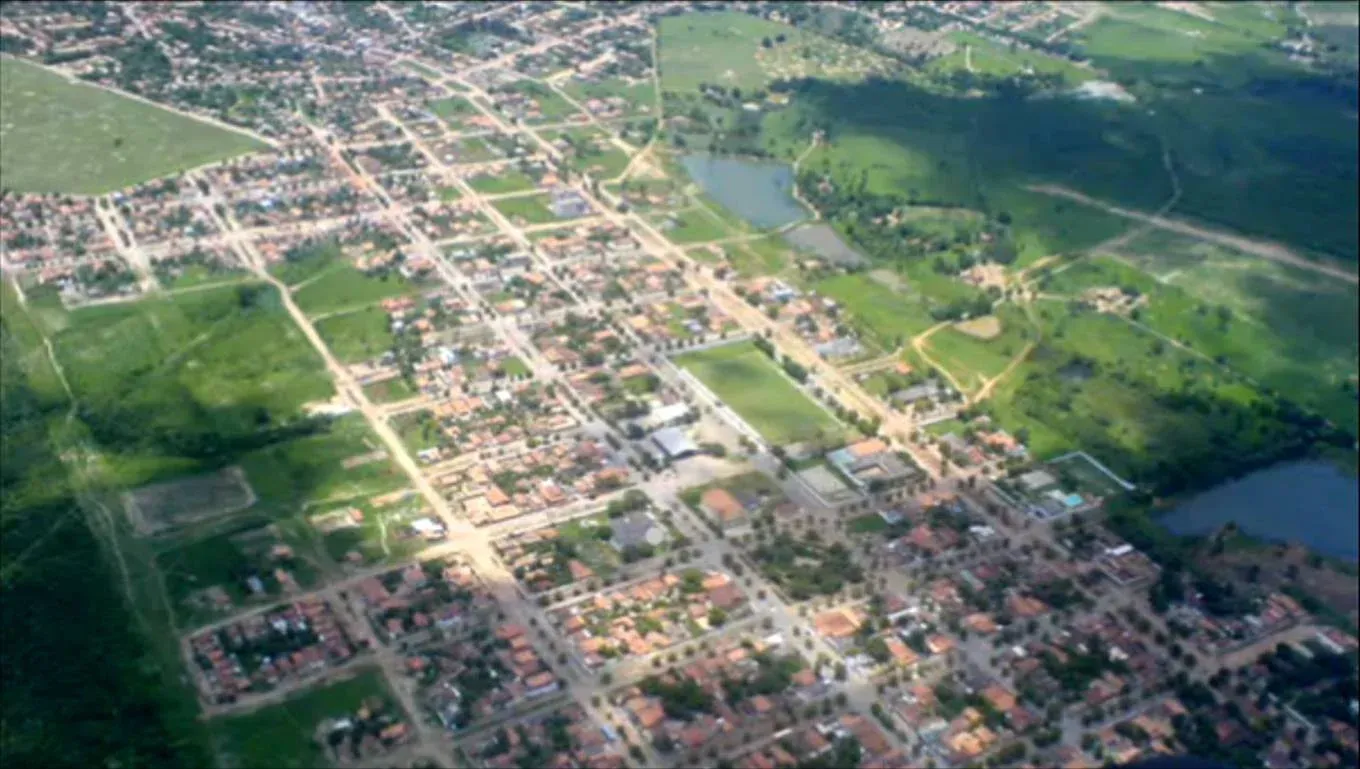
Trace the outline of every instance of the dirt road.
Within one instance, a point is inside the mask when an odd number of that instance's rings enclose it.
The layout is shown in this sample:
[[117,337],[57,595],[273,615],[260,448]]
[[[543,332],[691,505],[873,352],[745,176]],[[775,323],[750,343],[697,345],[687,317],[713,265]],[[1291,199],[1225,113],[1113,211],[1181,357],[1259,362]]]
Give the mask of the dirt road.
[[1136,221],[1161,229],[1196,238],[1284,264],[1337,278],[1355,284],[1360,282],[1360,275],[1353,271],[1349,271],[1302,257],[1282,244],[1214,229],[1180,219],[1174,219],[1122,208],[1064,187],[1049,185],[1028,185],[1026,189],[1055,197],[1059,197],[1102,210],[1107,213]]

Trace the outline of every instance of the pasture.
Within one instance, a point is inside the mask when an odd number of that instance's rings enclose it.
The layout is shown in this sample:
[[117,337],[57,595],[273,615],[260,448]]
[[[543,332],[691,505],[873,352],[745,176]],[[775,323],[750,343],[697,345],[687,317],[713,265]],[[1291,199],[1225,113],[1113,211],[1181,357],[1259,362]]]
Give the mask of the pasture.
[[28,62],[0,58],[0,172],[0,185],[5,189],[26,192],[98,195],[249,152],[266,149],[266,145],[256,139],[64,77]]
[[834,417],[806,395],[763,353],[750,342],[741,342],[683,354],[675,358],[676,364],[690,371],[731,408],[771,443],[781,445],[797,442],[837,440],[848,432]]

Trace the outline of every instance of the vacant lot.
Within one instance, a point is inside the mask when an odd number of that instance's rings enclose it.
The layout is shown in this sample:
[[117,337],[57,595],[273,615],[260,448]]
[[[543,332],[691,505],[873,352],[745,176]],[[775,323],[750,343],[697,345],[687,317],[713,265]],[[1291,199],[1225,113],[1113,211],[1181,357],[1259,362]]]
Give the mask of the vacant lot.
[[4,59],[0,65],[0,187],[16,191],[91,194],[104,193],[265,147],[255,139],[87,85],[70,82],[61,76],[25,62]]
[[316,726],[325,719],[351,716],[370,698],[395,703],[379,672],[370,669],[344,681],[313,690],[279,704],[244,715],[219,719],[212,722],[225,765],[238,769],[265,767],[301,769],[329,764],[325,754],[313,736]]
[[126,494],[124,500],[129,519],[141,534],[151,534],[244,509],[254,503],[255,496],[239,467],[230,467],[214,473],[147,486]]
[[690,371],[730,407],[773,444],[782,444],[841,436],[846,430],[834,418],[800,391],[766,355],[748,341],[680,355],[675,362]]

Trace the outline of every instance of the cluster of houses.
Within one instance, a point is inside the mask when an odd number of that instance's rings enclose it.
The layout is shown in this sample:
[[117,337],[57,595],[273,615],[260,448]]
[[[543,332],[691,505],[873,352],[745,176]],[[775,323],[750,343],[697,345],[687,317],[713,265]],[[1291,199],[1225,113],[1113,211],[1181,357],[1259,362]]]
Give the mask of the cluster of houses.
[[587,668],[599,669],[612,659],[643,657],[696,638],[725,623],[747,609],[747,597],[731,576],[724,572],[691,570],[682,576],[670,572],[646,579],[630,586],[598,592],[589,598],[551,611],[550,618],[579,651]]
[[346,629],[330,604],[321,598],[313,596],[204,631],[187,639],[191,667],[203,697],[216,704],[236,702],[241,697],[270,690],[282,683],[314,676],[352,659],[360,650],[360,645]]

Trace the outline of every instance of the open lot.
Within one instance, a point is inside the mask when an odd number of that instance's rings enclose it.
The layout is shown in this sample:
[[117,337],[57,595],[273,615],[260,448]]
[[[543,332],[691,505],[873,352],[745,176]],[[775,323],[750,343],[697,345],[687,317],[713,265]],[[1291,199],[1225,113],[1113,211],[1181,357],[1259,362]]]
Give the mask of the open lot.
[[19,191],[100,194],[265,147],[256,139],[81,83],[74,83],[57,74],[28,63],[5,58],[0,61],[0,165],[6,189]]
[[303,769],[330,764],[321,745],[314,737],[314,731],[323,720],[353,715],[368,700],[396,703],[379,673],[375,669],[362,672],[347,680],[309,691],[279,704],[245,715],[222,718],[212,722],[212,729],[228,765],[236,769],[272,768]]
[[798,389],[766,355],[749,342],[742,342],[679,355],[674,362],[690,371],[730,407],[773,444],[836,439],[847,431],[831,415]]
[[315,323],[316,329],[337,359],[344,363],[356,363],[379,357],[393,348],[396,340],[390,329],[390,321],[386,312],[378,307],[368,307],[361,309],[329,315]]
[[153,534],[239,511],[255,504],[255,495],[239,467],[229,467],[214,473],[155,484],[135,490],[124,495],[124,501],[127,514],[134,527],[142,534]]

